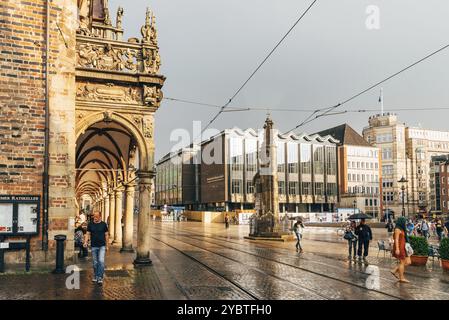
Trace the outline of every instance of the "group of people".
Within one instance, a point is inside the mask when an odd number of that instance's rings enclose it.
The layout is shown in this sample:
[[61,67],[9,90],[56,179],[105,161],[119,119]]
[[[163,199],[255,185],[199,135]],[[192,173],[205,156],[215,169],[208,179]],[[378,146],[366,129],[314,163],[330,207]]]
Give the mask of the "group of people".
[[362,261],[366,264],[368,264],[367,257],[369,253],[369,245],[373,238],[372,230],[369,225],[367,225],[365,219],[361,219],[360,223],[357,225],[356,221],[351,221],[349,225],[346,227],[344,237],[348,242],[348,259],[352,259],[356,260],[358,256],[358,261]]
[[409,219],[406,223],[406,231],[408,235],[421,236],[425,237],[427,239],[434,237],[441,241],[442,238],[449,236],[449,219],[444,224],[442,218],[437,218],[432,220],[428,220],[425,218],[421,219]]
[[109,246],[109,234],[108,225],[102,221],[102,217],[100,212],[94,212],[90,220],[87,219],[85,214],[81,213],[76,217],[75,224],[75,244],[80,248],[79,257],[84,258],[88,256],[88,247],[90,243],[93,265],[94,275],[91,281],[101,286],[103,284],[105,264],[105,254]]

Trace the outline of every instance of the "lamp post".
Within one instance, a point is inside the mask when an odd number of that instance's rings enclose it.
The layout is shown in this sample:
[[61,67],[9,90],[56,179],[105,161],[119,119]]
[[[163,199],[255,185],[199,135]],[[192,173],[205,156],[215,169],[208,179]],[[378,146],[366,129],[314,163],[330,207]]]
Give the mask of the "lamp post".
[[405,216],[405,189],[406,189],[405,185],[408,181],[404,176],[397,182],[401,184],[402,196],[402,216]]
[[356,210],[357,200],[354,200],[353,202],[353,206],[354,212],[352,213],[356,214]]

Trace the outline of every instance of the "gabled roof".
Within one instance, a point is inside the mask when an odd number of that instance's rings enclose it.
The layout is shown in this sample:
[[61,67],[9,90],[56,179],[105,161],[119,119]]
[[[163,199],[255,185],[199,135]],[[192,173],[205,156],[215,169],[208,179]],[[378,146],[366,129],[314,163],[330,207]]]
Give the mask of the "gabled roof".
[[324,136],[329,135],[333,137],[338,140],[340,145],[345,145],[362,146],[371,147],[371,145],[359,134],[352,128],[347,124],[342,124],[342,125],[318,132],[319,135]]

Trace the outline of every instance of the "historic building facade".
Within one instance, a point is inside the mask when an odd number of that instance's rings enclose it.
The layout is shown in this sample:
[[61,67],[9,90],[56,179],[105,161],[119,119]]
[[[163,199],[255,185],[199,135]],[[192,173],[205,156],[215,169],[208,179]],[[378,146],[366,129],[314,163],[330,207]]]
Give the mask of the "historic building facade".
[[363,135],[368,142],[381,149],[383,189],[383,197],[384,207],[395,211],[396,215],[401,214],[402,210],[402,185],[398,182],[403,176],[407,181],[405,185],[405,212],[411,215],[428,212],[433,208],[430,197],[430,177],[431,157],[449,153],[449,132],[431,130],[413,127],[409,127],[402,123],[398,122],[397,115],[387,113],[370,117],[368,127],[364,128]]
[[[132,226],[134,206],[139,204],[138,242],[136,263],[150,264],[148,224],[150,215],[151,187],[154,174],[154,145],[153,140],[154,114],[160,105],[165,77],[159,74],[161,62],[157,40],[156,18],[149,9],[142,17],[141,37],[124,40],[122,20],[124,12],[121,7],[113,17],[106,0],[34,0],[28,1],[12,0],[0,3],[4,15],[0,22],[1,34],[0,80],[2,84],[0,117],[1,121],[0,192],[4,195],[35,195],[41,198],[40,208],[39,235],[32,238],[33,261],[51,261],[54,254],[54,235],[61,234],[67,235],[66,258],[73,257],[74,220],[77,212],[86,200],[109,221],[111,239],[126,252],[132,250]],[[9,254],[10,260],[17,260],[19,255]]]
[[449,180],[448,182],[449,174],[449,154],[438,156],[433,156],[431,160],[430,177],[430,203],[432,212],[436,214],[449,214]]
[[[252,129],[243,130],[237,129],[227,129],[205,141],[195,150],[191,149],[165,156],[157,165],[158,178],[156,184],[156,193],[157,205],[164,205],[173,197],[180,194],[173,186],[184,189],[192,187],[191,183],[195,181],[194,185],[197,192],[191,192],[189,200],[194,199],[195,203],[188,206],[193,209],[217,211],[247,210],[254,209],[254,178],[259,168],[259,151],[263,143],[263,131],[257,132]],[[276,147],[277,188],[279,201],[279,212],[314,212],[333,211],[337,202],[337,140],[329,136],[311,135],[303,134],[297,135],[292,133],[283,135],[274,129],[274,139]],[[190,155],[186,158],[195,160],[195,162],[187,162],[181,167],[173,163],[169,164],[170,160],[186,153]],[[181,177],[178,170],[188,173],[189,179],[182,179],[180,183],[166,177]],[[188,200],[177,197],[182,201],[177,205],[184,205]],[[171,174],[166,171],[166,167],[171,167]],[[197,178],[191,178],[192,171]],[[197,168],[193,168],[193,163],[197,163]],[[167,188],[171,190],[166,197]]]
[[382,201],[381,162],[379,148],[371,146],[366,140],[347,124],[338,126],[317,133],[323,136],[330,135],[339,141],[338,146],[339,208],[351,208],[355,207],[370,215],[377,218],[381,218],[383,210]]

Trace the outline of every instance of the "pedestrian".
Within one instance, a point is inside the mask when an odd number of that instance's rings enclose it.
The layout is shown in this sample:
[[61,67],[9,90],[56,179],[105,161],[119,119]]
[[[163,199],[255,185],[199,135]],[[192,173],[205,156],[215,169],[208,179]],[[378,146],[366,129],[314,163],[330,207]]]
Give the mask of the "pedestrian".
[[449,237],[449,219],[447,219],[443,227],[443,238],[444,236]]
[[430,229],[426,219],[424,218],[421,222],[420,227],[422,235],[424,238],[428,239],[430,235],[429,232]]
[[228,229],[229,227],[229,218],[228,214],[225,214],[225,228]]
[[389,238],[391,238],[393,234],[394,230],[394,225],[391,219],[389,219],[386,225],[387,230]]
[[357,250],[358,237],[355,233],[356,227],[356,223],[355,221],[351,221],[349,225],[346,226],[344,237],[348,242],[348,250],[349,256],[348,254],[348,259],[351,260],[352,255],[355,261],[356,260]]
[[74,239],[75,241],[75,245],[80,248],[79,249],[78,257],[80,258],[84,258],[88,256],[88,251],[87,247],[84,246],[84,238],[87,231],[87,227],[86,223],[82,223],[84,224],[79,224],[76,226]]
[[88,224],[86,236],[84,242],[84,246],[87,247],[90,239],[93,262],[94,277],[92,278],[92,282],[96,283],[101,286],[103,284],[105,263],[105,254],[109,247],[109,242],[108,227],[106,223],[101,220],[101,212],[94,212],[93,217],[93,221]]
[[438,219],[436,223],[436,231],[437,233],[438,239],[440,242],[443,236],[443,224],[441,220],[442,219]]
[[303,253],[303,249],[302,248],[301,243],[304,227],[301,217],[300,219],[299,217],[293,227],[293,229],[297,238],[296,249],[297,252],[302,253]]
[[407,233],[409,236],[413,234],[415,227],[415,226],[412,221],[413,220],[409,219],[406,226],[407,230]]
[[396,220],[396,225],[394,233],[394,244],[392,250],[392,254],[398,261],[398,266],[390,272],[397,278],[399,282],[406,283],[410,282],[404,278],[405,267],[411,264],[410,258],[407,253],[406,245],[409,241],[409,237],[406,231],[406,221],[405,217],[399,217],[397,221]]
[[373,239],[372,234],[371,228],[367,225],[365,219],[361,219],[360,225],[356,227],[355,233],[358,237],[358,249],[357,253],[359,261],[360,263],[362,260],[362,248],[363,250],[363,260],[365,264],[368,264],[367,257],[369,253],[369,242]]

